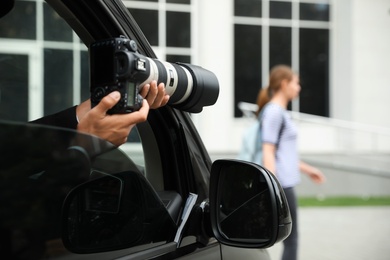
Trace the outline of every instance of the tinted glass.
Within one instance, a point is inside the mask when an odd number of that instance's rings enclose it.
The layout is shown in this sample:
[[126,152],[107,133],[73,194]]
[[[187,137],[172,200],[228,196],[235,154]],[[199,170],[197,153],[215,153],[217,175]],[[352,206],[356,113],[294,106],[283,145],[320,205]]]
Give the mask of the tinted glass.
[[262,58],[261,51],[262,39],[261,34],[262,26],[235,25],[234,36],[235,41],[234,48],[235,53],[234,57],[235,89],[235,116],[237,117],[242,115],[242,113],[237,106],[238,102],[243,101],[252,103],[256,103],[256,99],[258,92],[261,87],[261,62]]
[[72,41],[72,31],[68,24],[53,10],[46,4],[43,5],[44,9],[44,39],[48,41]]
[[[0,163],[0,224],[2,244],[0,248],[0,255],[5,259],[41,259],[54,257],[66,253],[61,241],[61,210],[63,201],[68,192],[75,186],[89,179],[89,160],[84,156],[90,152],[86,149],[84,153],[76,149],[69,149],[75,137],[75,132],[56,131],[52,129],[20,124],[8,124],[0,121],[0,150],[1,154]],[[108,149],[113,145],[104,145],[101,141],[96,140],[95,152],[99,152],[99,148]],[[93,144],[91,137],[77,139],[85,144]],[[17,136],[17,138],[8,138],[11,136]]]
[[45,49],[44,52],[44,65],[45,69],[44,80],[44,114],[46,115],[54,113],[64,109],[73,105],[73,51],[67,50]]
[[155,46],[159,45],[158,36],[159,31],[158,28],[159,28],[158,23],[158,11],[156,10],[134,9],[129,9],[129,10],[140,27],[151,45],[155,45]]
[[329,5],[327,4],[316,4],[304,3],[300,3],[300,20],[304,20],[325,21],[329,21]]
[[[176,227],[160,199],[140,172],[137,166],[122,152],[114,148],[112,144],[92,136],[80,134],[75,131],[25,124],[8,124],[0,121],[0,208],[0,221],[1,239],[0,254],[3,259],[50,259],[64,257],[68,259],[70,252],[89,252],[97,250],[106,251],[137,245],[146,244],[145,247],[134,248],[133,251],[138,251],[173,238]],[[111,251],[109,256],[101,256],[102,259],[112,259],[120,256]],[[8,138],[15,135],[19,138]]]
[[292,15],[292,6],[291,2],[287,2],[271,1],[270,4],[270,18],[289,19],[291,19]]
[[270,27],[270,42],[269,46],[270,50],[269,54],[270,68],[278,64],[282,64],[291,65],[291,39],[292,31],[290,27]]
[[8,38],[27,39],[36,39],[36,2],[16,1],[13,10],[5,16],[0,19],[0,37]]
[[262,1],[260,0],[235,0],[234,3],[234,15],[237,16],[261,17],[262,15]]
[[182,12],[172,12],[168,11],[166,14],[167,18],[166,23],[166,28],[167,32],[166,39],[166,45],[170,47],[191,47],[191,32],[190,28],[191,28],[190,23],[191,17],[190,13]]
[[166,210],[164,205],[145,178],[138,171],[126,170],[127,171],[110,174],[105,174],[95,171],[91,171],[91,180],[75,189],[66,198],[63,209],[65,227],[62,236],[67,247],[71,251],[77,253],[99,252],[127,248],[139,245],[154,247],[153,243],[164,242],[173,236],[175,229],[175,225]]
[[23,121],[27,121],[28,117],[28,84],[29,86],[28,77],[28,55],[6,54],[0,54],[0,71],[1,75],[0,80],[0,119]]
[[300,69],[299,67],[301,84],[302,89],[300,95],[300,112],[323,116],[329,116],[329,95],[328,91],[329,87],[329,30],[323,29],[300,29],[300,54],[299,58],[300,62]]

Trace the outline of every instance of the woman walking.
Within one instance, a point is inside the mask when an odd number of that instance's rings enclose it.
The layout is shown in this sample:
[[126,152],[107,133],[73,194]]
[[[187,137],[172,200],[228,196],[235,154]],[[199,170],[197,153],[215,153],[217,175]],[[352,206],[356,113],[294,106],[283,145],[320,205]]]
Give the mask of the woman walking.
[[284,190],[289,206],[293,222],[293,227],[290,236],[284,240],[284,248],[282,256],[282,260],[293,260],[297,259],[298,251],[297,203],[294,188],[300,181],[300,172],[307,174],[315,183],[321,183],[325,181],[325,177],[320,170],[306,163],[302,162],[299,158],[297,143],[297,128],[286,111],[288,103],[299,95],[301,88],[299,81],[299,76],[293,72],[289,66],[279,65],[271,69],[268,87],[261,89],[257,98],[258,109],[257,114],[261,114],[261,128],[262,142],[263,166],[275,174]]

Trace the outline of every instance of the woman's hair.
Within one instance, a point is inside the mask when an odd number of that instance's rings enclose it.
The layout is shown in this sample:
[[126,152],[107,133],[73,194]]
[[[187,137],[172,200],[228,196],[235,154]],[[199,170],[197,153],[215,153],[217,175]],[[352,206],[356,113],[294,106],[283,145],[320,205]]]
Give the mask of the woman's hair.
[[271,69],[269,77],[269,83],[267,87],[265,87],[261,88],[258,94],[257,99],[258,110],[256,112],[256,116],[258,116],[262,108],[268,103],[275,93],[279,91],[281,84],[283,80],[287,80],[289,83],[293,78],[294,73],[290,66],[284,65],[276,65]]

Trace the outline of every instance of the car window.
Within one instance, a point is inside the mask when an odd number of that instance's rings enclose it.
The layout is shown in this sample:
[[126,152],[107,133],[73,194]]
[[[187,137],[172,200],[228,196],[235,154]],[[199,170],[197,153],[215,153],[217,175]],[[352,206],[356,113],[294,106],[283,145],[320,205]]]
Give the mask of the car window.
[[[143,186],[134,187],[154,188],[148,193],[144,208],[156,210],[146,212],[141,217],[163,229],[158,232],[151,232],[145,227],[145,234],[160,234],[160,236],[140,236],[136,242],[129,241],[127,245],[131,252],[162,244],[173,240],[174,234],[182,203],[181,191],[174,171],[164,171],[163,168],[174,169],[168,160],[163,161],[153,128],[150,123],[146,122],[135,127],[129,135],[128,142],[117,149],[103,142],[94,139],[90,143],[93,160],[89,161],[81,148],[70,144],[78,139],[89,140],[85,135],[80,135],[72,131],[28,124],[26,122],[54,113],[78,104],[89,97],[89,80],[88,49],[71,28],[43,1],[16,1],[14,10],[0,21],[0,70],[3,74],[0,78],[0,132],[1,154],[8,154],[1,159],[0,170],[1,187],[0,196],[1,233],[5,240],[12,244],[3,255],[18,256],[22,254],[37,255],[37,258],[70,254],[72,234],[90,234],[83,240],[92,242],[91,237],[98,237],[94,232],[96,225],[80,231],[80,223],[73,222],[72,233],[68,230],[68,242],[63,242],[61,230],[64,226],[64,212],[63,203],[71,191],[81,186],[68,204],[68,220],[78,218],[82,212],[75,213],[76,203],[82,194],[87,193],[95,186],[85,185],[96,179],[117,180],[122,183],[132,183],[123,172],[131,172]],[[112,214],[112,209],[101,207],[100,210],[83,209],[92,212],[89,217],[108,217],[96,212],[108,211],[107,215]],[[73,252],[81,251],[87,254],[89,244],[85,244],[81,249],[74,248]],[[117,239],[121,232],[117,231],[113,237]],[[141,175],[147,179],[146,185],[142,180]],[[108,248],[115,248],[115,244],[109,244]],[[15,127],[19,129],[20,134],[15,133]],[[97,149],[96,144],[104,146]]]
[[[89,98],[89,64],[88,49],[73,30],[47,3],[40,1],[16,1],[14,9],[0,20],[0,39],[2,43],[0,47],[0,119],[24,122],[34,120],[43,116],[55,113],[77,104]],[[138,165],[145,166],[141,144],[137,128],[130,133],[127,144],[122,148],[133,156],[134,160]]]
[[[45,2],[37,1],[16,1],[14,9],[6,16],[1,19],[0,26],[0,38],[2,42],[0,46],[0,70],[3,74],[0,78],[0,119],[25,122],[37,119],[46,115],[52,114],[78,104],[90,97],[89,84],[89,64],[88,49],[68,24]],[[121,147],[139,165],[145,168],[143,147],[137,128],[133,128],[128,138],[128,142]],[[153,173],[153,182],[156,188],[163,189],[160,175],[158,183],[156,172]],[[29,22],[28,27],[19,18],[22,14]],[[152,166],[156,170],[156,162]]]
[[[0,227],[2,239],[9,243],[9,247],[0,247],[1,254],[10,257],[7,259],[22,259],[23,254],[36,255],[36,259],[76,253],[87,253],[94,252],[95,248],[102,248],[106,251],[128,248],[143,249],[171,241],[176,231],[176,224],[159,195],[146,180],[136,164],[122,151],[117,149],[111,144],[92,136],[81,134],[75,131],[31,124],[0,121],[0,148],[2,156],[0,160]],[[14,139],[8,137],[13,135],[18,137]]]

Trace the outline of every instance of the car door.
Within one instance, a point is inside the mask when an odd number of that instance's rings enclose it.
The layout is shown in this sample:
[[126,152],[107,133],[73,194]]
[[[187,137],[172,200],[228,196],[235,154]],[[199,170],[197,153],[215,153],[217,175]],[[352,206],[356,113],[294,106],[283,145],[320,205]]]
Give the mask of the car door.
[[[198,145],[189,148],[186,139],[186,134],[195,133],[192,125],[187,125],[190,121],[188,116],[167,106],[159,111],[151,111],[148,122],[139,125],[129,139],[135,141],[124,145],[123,149],[132,156],[130,160],[120,152],[105,153],[94,159],[91,169],[91,176],[111,175],[118,172],[124,166],[131,166],[145,176],[163,204],[175,204],[166,211],[173,218],[175,222],[179,222],[178,216],[190,192],[198,195],[198,204],[208,196],[208,185],[206,176],[209,172],[211,162],[204,150],[199,149]],[[48,1],[68,22],[83,40],[87,47],[96,40],[104,38],[122,35],[130,35],[137,40],[140,52],[149,52],[148,56],[154,56],[149,45],[136,25],[128,16],[126,9],[121,10],[121,4],[114,1],[98,2]],[[195,232],[198,228],[198,222],[191,222],[193,227],[187,228],[183,236],[183,249],[176,249],[176,243],[167,244],[157,241],[161,248],[157,250],[137,250],[117,251],[116,253],[95,255],[93,257],[110,258],[131,254],[136,258],[135,251],[143,259],[170,252],[171,257],[176,257],[194,250],[199,246],[198,240],[203,240]],[[19,151],[26,147],[34,146],[42,148],[42,156],[36,150],[37,160],[50,161],[47,154],[58,153],[50,148],[58,145],[50,144],[50,134],[46,139],[42,134],[40,139],[36,137],[36,131],[47,134],[46,127],[33,128],[20,126],[23,132],[27,133],[23,143],[3,143],[4,153],[12,154],[16,158]],[[48,218],[57,219],[52,223],[47,223],[46,229],[53,229],[53,236],[58,238],[59,223],[58,216],[59,204],[54,204],[56,216],[40,210],[41,214]],[[28,170],[24,177],[16,177],[7,185],[12,188],[21,180],[27,188],[30,184],[24,181],[31,171],[35,172],[34,165],[26,163]],[[80,182],[69,183],[61,179],[56,180],[56,185],[63,187],[69,186],[68,191],[85,181],[90,181],[85,175]],[[2,141],[6,141],[6,137],[14,126],[10,124],[4,123]],[[71,249],[75,252],[81,252],[86,254],[78,257],[90,258],[92,253],[85,249]],[[30,160],[34,152],[27,152],[20,159],[20,164]],[[54,131],[60,140],[65,136],[67,131]],[[58,197],[58,202],[65,198],[65,194],[52,193],[52,197]],[[44,4],[37,9],[50,13],[48,5]],[[58,162],[52,159],[54,168],[62,166],[64,162]],[[50,194],[41,194],[37,199],[47,200]],[[27,195],[24,204],[36,205],[31,201],[27,199],[32,197]],[[36,186],[34,190],[48,189],[46,185]],[[16,9],[24,6],[24,2],[16,3]],[[92,229],[90,228],[78,233],[92,233]],[[3,168],[3,174],[9,174],[9,168]],[[200,160],[196,159],[193,154],[201,155]],[[197,176],[195,176],[193,169],[196,165],[197,171]],[[14,216],[19,208],[16,208],[10,216]],[[71,167],[68,171],[79,172]],[[172,229],[167,229],[165,233],[171,233]],[[31,135],[36,138],[31,139],[26,138]],[[167,242],[172,242],[169,238],[164,238]],[[22,121],[29,117],[15,120]],[[69,250],[60,247],[64,250],[69,254]],[[3,192],[10,191],[4,187]],[[40,228],[34,227],[37,233]],[[23,188],[19,194],[23,196]],[[6,208],[2,208],[2,212],[6,212]],[[83,87],[89,90],[89,85]],[[201,142],[197,139],[193,143]],[[218,244],[214,240],[211,244]],[[193,155],[188,154],[190,149]],[[208,242],[202,241],[205,246]],[[31,8],[31,4],[25,8]],[[33,215],[30,211],[27,215]],[[12,233],[16,229],[10,229]],[[16,239],[11,241],[18,243]],[[43,151],[48,148],[47,153]],[[64,93],[69,90],[64,89]],[[217,248],[215,252],[220,252]],[[21,219],[18,224],[22,223]]]

